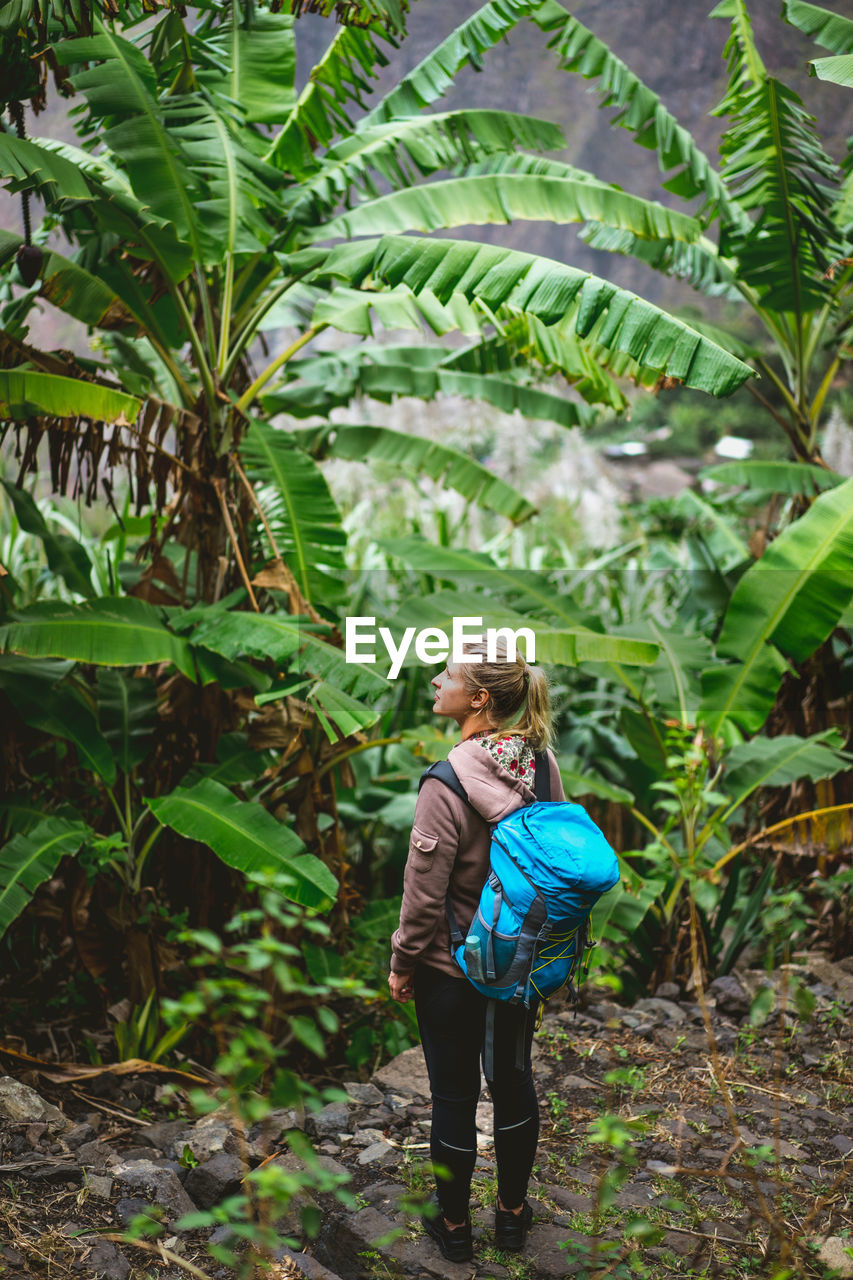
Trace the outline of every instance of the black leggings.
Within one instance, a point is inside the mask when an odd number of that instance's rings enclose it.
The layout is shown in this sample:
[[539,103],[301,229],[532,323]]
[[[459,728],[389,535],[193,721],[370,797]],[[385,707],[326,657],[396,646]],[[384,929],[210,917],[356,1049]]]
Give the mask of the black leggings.
[[[484,1037],[487,1000],[464,978],[455,978],[422,964],[414,972],[415,1005],[433,1100],[431,1139],[432,1164],[445,1167],[452,1177],[437,1179],[438,1202],[446,1219],[456,1224],[466,1220],[471,1180],[476,1158],[476,1134],[475,1115],[481,1089],[480,1060]],[[525,1198],[539,1133],[539,1114],[529,1058],[536,1013],[502,1002],[495,1002],[494,1079],[486,1082],[494,1105],[494,1137],[500,1201],[507,1210],[517,1208]],[[516,1066],[519,1029],[523,1031],[524,1067]]]

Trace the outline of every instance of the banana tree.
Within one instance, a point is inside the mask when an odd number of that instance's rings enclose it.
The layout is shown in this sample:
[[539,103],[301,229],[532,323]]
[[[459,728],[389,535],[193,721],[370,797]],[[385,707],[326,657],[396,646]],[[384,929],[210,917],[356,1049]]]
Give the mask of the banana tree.
[[[694,218],[632,196],[565,165],[539,169],[536,153],[562,146],[560,130],[546,122],[499,110],[426,112],[468,60],[489,49],[514,22],[540,13],[535,5],[504,1],[485,6],[368,111],[364,111],[367,79],[386,58],[384,27],[342,27],[297,99],[294,87],[294,19],[259,5],[210,7],[190,31],[171,10],[143,33],[93,16],[91,34],[51,44],[52,55],[83,103],[76,146],[0,133],[0,164],[11,188],[40,198],[73,247],[69,256],[45,249],[30,288],[5,317],[4,362],[10,370],[59,375],[26,341],[26,306],[48,301],[100,334],[101,363],[63,369],[93,387],[131,392],[144,402],[135,420],[107,432],[111,463],[130,474],[141,509],[151,481],[176,491],[167,533],[193,555],[194,590],[203,597],[251,579],[253,558],[284,562],[304,602],[314,599],[317,586],[264,526],[253,482],[282,482],[256,448],[266,426],[249,421],[293,403],[306,368],[300,354],[328,328],[366,338],[379,326],[466,332],[470,347],[420,381],[420,395],[450,389],[569,424],[589,420],[584,400],[618,399],[613,375],[627,371],[642,379],[673,378],[719,395],[730,392],[748,376],[748,367],[688,326],[611,284],[559,264],[475,243],[409,237],[403,246],[398,234],[542,216],[562,224],[595,218],[631,235],[694,242],[702,230]],[[340,531],[319,471],[294,439],[289,461],[298,481],[282,496],[293,541],[316,505],[325,508],[331,536],[310,551],[327,584],[342,568]],[[63,457],[86,456],[88,424],[62,414],[33,381],[26,407]],[[357,387],[388,396],[402,382],[370,380],[377,361],[367,342],[364,357],[349,353]],[[579,393],[547,394],[530,383],[530,359],[562,374]],[[430,263],[429,276],[397,272],[391,259],[401,253]],[[273,326],[288,330],[283,347],[265,359],[261,334]],[[11,271],[21,238],[3,233],[0,256]],[[464,495],[487,494],[489,487],[469,477]],[[370,234],[351,251],[328,242]]]
[[[826,152],[813,119],[797,93],[766,69],[755,39],[746,0],[723,0],[711,15],[731,22],[725,51],[730,82],[716,113],[725,120],[719,171],[708,161],[701,185],[707,200],[698,215],[702,233],[689,243],[675,235],[642,237],[591,221],[582,234],[596,248],[635,256],[656,270],[686,279],[702,294],[738,302],[750,309],[763,329],[763,349],[750,356],[762,378],[746,385],[786,434],[794,459],[820,463],[818,438],[828,395],[841,368],[850,316],[852,198],[849,155],[842,171]],[[642,146],[655,145],[664,170],[681,161],[688,135],[671,131],[663,141],[654,95],[594,34],[575,21],[568,27],[555,12],[551,18],[552,42],[564,69],[600,82],[604,105],[618,107],[613,123],[629,129]],[[784,0],[783,17],[842,57],[853,51],[853,23],[838,14],[800,0]],[[663,184],[674,195],[690,199],[697,194],[697,182],[685,183],[683,170]],[[831,74],[836,59],[818,59],[814,70]]]

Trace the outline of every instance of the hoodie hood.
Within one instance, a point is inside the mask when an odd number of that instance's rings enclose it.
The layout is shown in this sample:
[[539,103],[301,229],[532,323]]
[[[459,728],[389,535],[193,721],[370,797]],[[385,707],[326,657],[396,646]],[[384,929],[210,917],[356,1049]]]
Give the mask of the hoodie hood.
[[514,777],[486,750],[475,739],[469,739],[452,748],[448,758],[466,792],[471,806],[490,824],[496,823],[522,806],[535,801],[535,795],[532,789],[519,779]]

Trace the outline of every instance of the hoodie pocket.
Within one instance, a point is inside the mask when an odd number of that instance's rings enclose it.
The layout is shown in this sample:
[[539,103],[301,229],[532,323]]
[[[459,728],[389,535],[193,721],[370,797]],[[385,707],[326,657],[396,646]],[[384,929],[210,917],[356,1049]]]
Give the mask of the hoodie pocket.
[[438,837],[422,830],[417,827],[413,827],[410,841],[409,860],[414,870],[423,872],[428,871],[432,865],[432,855],[438,843]]

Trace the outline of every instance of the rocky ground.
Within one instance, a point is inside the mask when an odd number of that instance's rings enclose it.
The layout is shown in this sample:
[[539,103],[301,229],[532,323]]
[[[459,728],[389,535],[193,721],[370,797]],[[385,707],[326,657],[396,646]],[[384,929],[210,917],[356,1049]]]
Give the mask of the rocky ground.
[[[534,1061],[543,1118],[532,1197],[536,1220],[523,1255],[500,1254],[490,1242],[495,1173],[486,1094],[479,1112],[480,1148],[474,1191],[475,1262],[447,1264],[405,1205],[427,1193],[429,1105],[420,1049],[408,1050],[367,1081],[346,1083],[346,1098],[304,1118],[284,1111],[243,1134],[224,1110],[196,1119],[162,1073],[142,1070],[83,1075],[47,1069],[0,1050],[0,1198],[0,1275],[5,1280],[86,1278],[109,1280],[176,1280],[184,1275],[229,1280],[237,1273],[222,1260],[235,1241],[233,1224],[213,1221],[186,1230],[177,1225],[188,1212],[210,1210],[239,1191],[247,1165],[296,1171],[303,1166],[284,1135],[301,1128],[317,1153],[319,1177],[330,1184],[347,1174],[354,1201],[346,1208],[330,1191],[298,1196],[276,1226],[278,1236],[301,1237],[303,1221],[319,1223],[319,1234],[296,1247],[278,1246],[271,1276],[369,1280],[400,1276],[461,1280],[553,1280],[565,1276],[629,1276],[853,1277],[853,1039],[853,959],[834,965],[814,954],[795,967],[800,985],[814,997],[814,1009],[795,1012],[789,969],[769,976],[753,970],[715,982],[707,995],[710,1037],[700,1005],[669,987],[627,1009],[591,992],[581,1013],[549,1011],[537,1038]],[[758,1028],[748,1018],[755,993],[770,980],[777,991],[776,1008]],[[160,1233],[128,1242],[128,1226],[155,1204]]]

